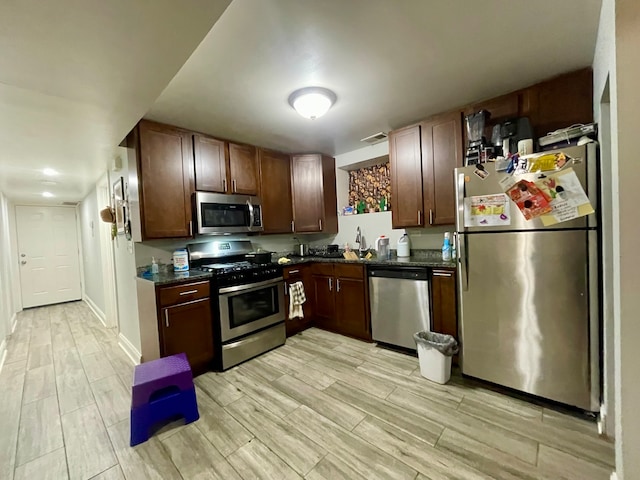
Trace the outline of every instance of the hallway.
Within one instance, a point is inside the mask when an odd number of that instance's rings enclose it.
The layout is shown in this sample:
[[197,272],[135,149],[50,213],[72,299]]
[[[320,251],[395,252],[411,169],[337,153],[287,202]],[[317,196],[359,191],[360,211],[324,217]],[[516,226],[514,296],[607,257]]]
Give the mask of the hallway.
[[129,447],[130,382],[133,366],[118,346],[114,332],[103,327],[84,303],[75,302],[23,311],[8,346],[7,358],[0,374],[0,479],[35,479],[145,479],[186,478],[251,479],[255,478],[362,479],[368,478],[413,479],[442,478],[461,479],[608,479],[613,465],[613,444],[597,437],[595,424],[490,391],[475,383],[456,376],[444,387],[422,379],[414,358],[322,330],[311,328],[287,340],[287,345],[223,373],[206,373],[195,380],[201,419],[186,427],[178,421],[165,427],[150,440],[134,448]]

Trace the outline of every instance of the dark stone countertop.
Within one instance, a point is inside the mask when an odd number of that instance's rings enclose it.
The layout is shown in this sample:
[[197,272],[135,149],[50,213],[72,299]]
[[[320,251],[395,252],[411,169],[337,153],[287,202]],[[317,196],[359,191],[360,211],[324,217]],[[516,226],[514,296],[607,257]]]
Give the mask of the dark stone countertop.
[[[281,265],[284,267],[314,262],[327,263],[345,263],[378,266],[390,265],[395,266],[418,266],[434,268],[447,268],[452,269],[456,268],[455,262],[446,262],[441,259],[441,252],[436,250],[412,250],[412,257],[398,258],[393,251],[392,259],[386,260],[379,260],[374,257],[369,260],[349,260],[342,258],[331,258],[313,255],[302,257],[289,254],[273,254],[272,259],[273,263],[277,263],[278,259],[284,256],[292,261]],[[212,278],[213,274],[196,269],[185,272],[175,272],[170,269],[171,265],[160,265],[160,273],[155,275],[145,273],[151,267],[139,267],[137,278],[153,282],[156,286],[185,283]]]

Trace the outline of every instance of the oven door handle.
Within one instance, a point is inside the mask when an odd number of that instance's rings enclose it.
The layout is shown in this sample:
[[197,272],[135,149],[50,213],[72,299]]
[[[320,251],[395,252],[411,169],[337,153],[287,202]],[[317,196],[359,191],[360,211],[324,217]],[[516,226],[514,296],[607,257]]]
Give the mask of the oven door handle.
[[239,292],[245,292],[251,290],[259,289],[271,285],[275,285],[279,283],[283,283],[283,277],[279,277],[279,278],[267,280],[262,282],[252,283],[248,285],[243,285],[226,287],[219,289],[219,294],[227,294]]

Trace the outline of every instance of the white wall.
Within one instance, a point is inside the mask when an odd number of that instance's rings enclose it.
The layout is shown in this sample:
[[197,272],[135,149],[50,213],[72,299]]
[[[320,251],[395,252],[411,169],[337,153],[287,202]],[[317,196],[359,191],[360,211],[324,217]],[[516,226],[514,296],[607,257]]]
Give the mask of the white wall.
[[4,352],[6,344],[6,338],[11,332],[12,325],[17,308],[14,299],[12,284],[13,276],[13,271],[12,264],[15,258],[11,251],[10,224],[9,216],[13,214],[13,209],[4,195],[0,191],[0,368],[4,359]]
[[84,278],[84,295],[98,309],[104,321],[105,304],[100,235],[100,220],[98,211],[96,187],[82,201],[80,205],[80,224],[82,247]]
[[[130,355],[139,359],[141,347],[136,280],[137,275],[135,257],[135,249],[134,242],[128,241],[124,235],[120,233],[114,241],[114,260],[116,280],[116,287],[120,336],[120,344]],[[121,170],[116,172],[110,172],[109,179],[110,189],[119,176],[128,177],[128,161],[127,156],[123,154],[122,159],[123,164]]]
[[[611,195],[611,221],[605,233],[605,256],[608,249],[611,255],[605,259],[605,270],[609,271],[613,285],[605,286],[605,314],[609,310],[613,317],[614,379],[607,378],[606,388],[613,386],[615,401],[616,470],[619,479],[632,480],[640,478],[640,418],[637,414],[637,407],[640,403],[640,383],[637,372],[640,361],[640,324],[637,313],[640,309],[640,298],[637,294],[637,273],[640,266],[637,244],[640,234],[640,225],[637,221],[637,206],[640,199],[640,191],[637,186],[640,179],[637,163],[637,134],[640,124],[637,109],[639,103],[640,65],[637,59],[637,51],[640,44],[640,3],[634,0],[603,0],[599,31],[594,62],[594,102],[596,121],[609,120],[611,127],[610,139],[604,138],[610,145],[610,169],[605,165],[608,182],[603,188],[605,196]],[[600,103],[608,82],[609,109],[600,107]],[[611,334],[610,325],[605,318],[605,343]],[[604,353],[606,361],[611,362],[612,353],[610,349]]]

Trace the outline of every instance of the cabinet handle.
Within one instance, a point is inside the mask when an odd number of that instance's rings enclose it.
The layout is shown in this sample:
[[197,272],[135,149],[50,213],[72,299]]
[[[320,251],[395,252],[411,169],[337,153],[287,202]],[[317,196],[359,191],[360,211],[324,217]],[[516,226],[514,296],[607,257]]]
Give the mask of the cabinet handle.
[[297,269],[295,270],[291,270],[287,273],[292,274],[299,273],[299,270]]
[[340,292],[340,282],[339,278],[337,279],[336,280],[336,291],[339,292]]
[[165,309],[164,313],[165,315],[165,324],[168,329],[169,326],[169,313],[168,309]]
[[234,179],[232,179],[232,192],[235,193],[236,193],[236,180]]
[[432,272],[433,276],[448,277],[452,277],[453,275],[452,273],[436,272]]
[[198,292],[198,290],[197,289],[193,289],[195,290],[191,290],[182,292],[179,293],[180,296],[193,294]]
[[224,179],[223,180],[223,191],[226,192],[227,192],[227,182],[226,178]]
[[433,224],[433,213],[431,208],[429,211],[429,223],[430,225]]
[[319,228],[321,232],[322,230],[322,219],[319,219]]
[[287,282],[284,282],[284,294],[285,296],[288,295],[288,286]]
[[189,235],[192,236],[193,236],[193,221],[189,221]]
[[332,291],[332,278],[329,278],[328,281],[329,287],[329,291]]
[[422,211],[418,210],[417,215],[417,222],[419,226],[421,223],[421,212]]
[[295,232],[295,222],[293,219],[291,222],[291,231],[294,232]]

